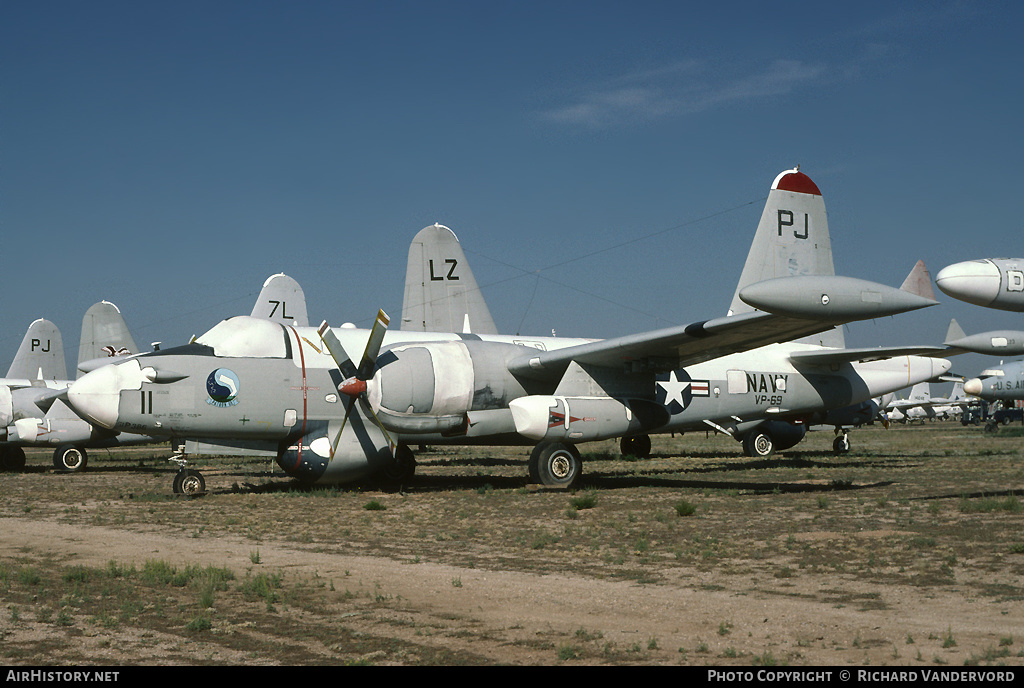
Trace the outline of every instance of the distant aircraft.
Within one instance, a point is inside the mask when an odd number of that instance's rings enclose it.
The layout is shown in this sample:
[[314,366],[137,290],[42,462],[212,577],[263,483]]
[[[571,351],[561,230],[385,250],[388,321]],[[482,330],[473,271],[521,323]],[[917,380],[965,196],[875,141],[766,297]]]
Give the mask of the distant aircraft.
[[[0,379],[0,470],[21,470],[25,464],[24,446],[54,446],[53,464],[56,469],[67,472],[81,471],[87,467],[87,448],[94,448],[155,442],[154,438],[125,432],[117,433],[94,427],[82,419],[68,407],[64,398],[70,382],[64,361],[64,350],[60,332],[52,322],[41,319],[31,323],[5,379]],[[84,367],[95,367],[139,353],[117,306],[102,300],[88,309],[83,319],[78,361]]]
[[964,390],[964,382],[956,381],[949,397],[935,397],[931,395],[930,382],[919,383],[913,386],[909,395],[906,399],[895,399],[890,402],[886,409],[889,420],[893,422],[906,422],[951,418],[960,414],[968,403]]
[[[741,439],[755,457],[803,437],[804,427],[792,423],[821,410],[848,407],[948,370],[950,362],[897,349],[844,350],[821,345],[837,325],[936,305],[926,296],[832,273],[827,222],[819,190],[807,176],[793,169],[780,174],[773,185],[750,253],[764,265],[745,272],[732,316],[605,340],[388,330],[388,317],[381,311],[372,330],[292,327],[242,315],[225,320],[187,346],[159,351],[95,370],[76,381],[67,392],[70,404],[83,417],[107,429],[255,443],[277,451],[277,463],[293,477],[309,483],[339,483],[381,472],[404,480],[416,466],[410,444],[536,444],[528,462],[532,479],[545,485],[571,486],[582,473],[577,442],[711,428]],[[815,335],[821,340],[778,344]],[[917,267],[905,284],[919,284]]]
[[966,393],[988,401],[1001,401],[1006,402],[1024,399],[1024,361],[1015,361],[981,371],[980,375],[965,382],[963,388]]
[[[41,319],[32,323],[5,378],[0,380],[0,470],[21,470],[25,464],[24,446],[55,446],[53,461],[55,469],[67,472],[77,472],[86,469],[88,461],[87,449],[152,443],[166,439],[125,432],[115,433],[90,425],[70,409],[62,397],[71,381],[67,376],[61,334],[52,322]],[[113,303],[102,301],[89,308],[83,318],[78,359],[78,376],[109,363],[115,358],[137,355],[139,351],[118,308]],[[266,280],[253,308],[252,316],[284,324],[307,327],[308,320],[304,295],[297,281],[280,272]],[[222,454],[231,448],[216,447]]]
[[498,333],[457,237],[448,227],[436,223],[419,231],[411,243],[409,251],[402,313],[401,330],[416,332],[455,332],[465,334],[490,335]]
[[936,283],[940,290],[952,297],[973,304],[1006,311],[1024,312],[1024,259],[1016,258],[995,258],[961,262],[943,268],[936,276]]

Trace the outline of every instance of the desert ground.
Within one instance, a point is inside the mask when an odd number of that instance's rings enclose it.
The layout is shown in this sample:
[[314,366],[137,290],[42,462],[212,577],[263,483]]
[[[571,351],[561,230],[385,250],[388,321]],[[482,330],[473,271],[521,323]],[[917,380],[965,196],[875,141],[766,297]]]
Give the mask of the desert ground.
[[55,473],[49,452],[30,452],[25,472],[0,474],[0,645],[6,665],[649,665],[900,666],[1021,665],[1024,661],[1024,431],[1010,427],[993,434],[947,421],[906,427],[869,427],[853,431],[851,453],[836,457],[829,429],[810,433],[800,445],[764,461],[744,457],[739,444],[721,435],[655,436],[652,459],[625,462],[613,442],[584,445],[584,480],[572,492],[529,485],[525,448],[419,447],[417,477],[399,488],[367,484],[317,488],[299,487],[263,458],[199,457],[194,464],[206,476],[207,494],[196,499],[173,496],[167,447],[91,452],[87,472]]

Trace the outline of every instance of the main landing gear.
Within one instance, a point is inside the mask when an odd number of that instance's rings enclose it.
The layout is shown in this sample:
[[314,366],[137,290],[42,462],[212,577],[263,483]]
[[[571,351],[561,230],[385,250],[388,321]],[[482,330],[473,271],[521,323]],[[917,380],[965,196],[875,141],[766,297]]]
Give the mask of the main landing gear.
[[620,450],[623,456],[641,459],[651,457],[651,452],[652,444],[650,436],[646,435],[638,435],[622,437],[620,441]]
[[561,442],[539,443],[532,452],[529,461],[529,473],[531,480],[535,483],[552,487],[571,487],[575,485],[582,472],[582,461],[578,450],[575,445]]
[[387,481],[393,483],[405,483],[412,479],[415,473],[416,466],[416,462],[414,454],[410,448],[404,444],[398,444],[395,450],[395,461],[393,465],[381,471],[381,476]]
[[53,464],[55,469],[59,471],[71,473],[83,471],[87,468],[88,455],[85,449],[71,444],[67,444],[56,447],[53,456]]
[[744,452],[747,456],[764,459],[770,457],[773,453],[775,449],[775,443],[772,436],[767,430],[755,429],[745,435],[742,441]]
[[19,472],[25,469],[26,457],[23,447],[11,445],[0,446],[0,471],[7,472]]

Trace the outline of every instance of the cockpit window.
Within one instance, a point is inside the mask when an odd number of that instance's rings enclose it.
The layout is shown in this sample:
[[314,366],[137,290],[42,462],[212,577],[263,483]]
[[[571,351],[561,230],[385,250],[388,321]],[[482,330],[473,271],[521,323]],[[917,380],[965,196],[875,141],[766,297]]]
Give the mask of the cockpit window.
[[280,324],[264,319],[247,316],[238,316],[223,321],[197,339],[196,343],[212,348],[215,356],[231,358],[253,357],[258,358],[288,358],[287,334]]

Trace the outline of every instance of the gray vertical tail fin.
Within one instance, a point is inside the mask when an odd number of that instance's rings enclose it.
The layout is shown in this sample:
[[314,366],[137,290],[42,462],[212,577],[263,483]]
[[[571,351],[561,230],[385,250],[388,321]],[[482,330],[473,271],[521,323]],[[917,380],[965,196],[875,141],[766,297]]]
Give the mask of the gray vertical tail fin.
[[[86,362],[98,359],[130,355],[140,352],[118,307],[111,302],[101,301],[90,307],[86,312],[83,318],[78,358],[79,367]],[[84,374],[79,368],[78,375]]]
[[449,228],[435,223],[419,231],[413,239],[409,250],[401,325],[401,330],[487,334],[496,334],[497,330],[457,238]]
[[[785,276],[835,274],[825,204],[820,191],[813,181],[797,169],[783,171],[774,180],[729,310],[730,315],[748,312],[755,310],[739,298],[739,291],[754,283]],[[844,337],[840,327],[800,340],[831,347],[844,347]]]
[[270,277],[266,280],[253,308],[251,316],[272,320],[281,324],[302,327],[308,327],[308,318],[304,293],[297,281],[281,272]]
[[67,376],[62,339],[58,328],[51,322],[44,319],[37,319],[29,327],[7,374],[7,378],[16,379],[43,380],[66,380]]
[[966,400],[966,396],[963,389],[964,381],[956,381],[953,386],[949,399],[950,401],[957,402],[962,402]]
[[922,382],[914,385],[911,390],[907,400],[918,402],[928,402],[931,398],[930,383],[926,382]]

